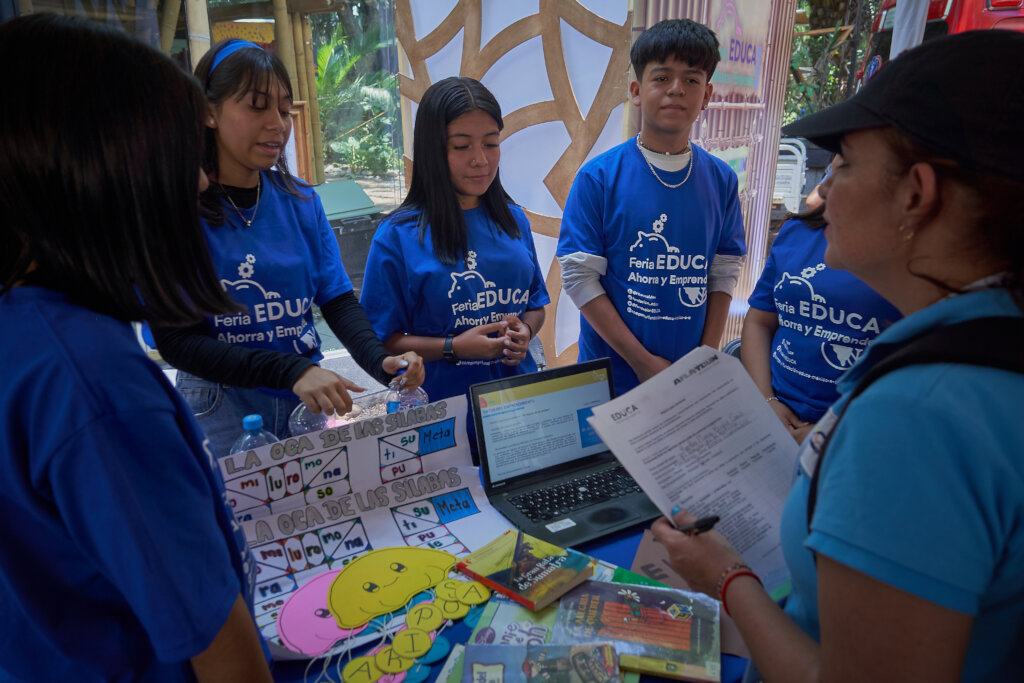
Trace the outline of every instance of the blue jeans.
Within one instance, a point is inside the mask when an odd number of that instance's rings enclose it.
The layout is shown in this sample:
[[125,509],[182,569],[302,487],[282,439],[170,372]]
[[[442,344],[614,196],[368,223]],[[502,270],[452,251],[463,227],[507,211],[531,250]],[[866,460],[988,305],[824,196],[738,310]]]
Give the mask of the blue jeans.
[[288,421],[290,414],[302,402],[296,396],[281,398],[253,389],[247,389],[211,382],[179,370],[176,377],[176,387],[196,417],[209,440],[214,457],[219,458],[229,454],[234,443],[243,432],[242,421],[246,415],[258,414],[263,417],[264,428],[282,440],[290,436]]

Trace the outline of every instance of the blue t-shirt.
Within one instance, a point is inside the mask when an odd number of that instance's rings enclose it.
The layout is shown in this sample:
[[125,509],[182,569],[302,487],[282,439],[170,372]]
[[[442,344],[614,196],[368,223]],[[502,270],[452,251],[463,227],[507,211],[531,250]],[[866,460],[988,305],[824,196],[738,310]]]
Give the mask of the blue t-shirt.
[[0,504],[3,508],[4,536],[0,548],[0,610],[5,621],[0,647],[0,678],[31,681],[191,680],[189,658],[205,650],[223,625],[239,592],[251,603],[256,566],[225,498],[223,483],[204,446],[204,437],[189,410],[160,369],[144,355],[129,325],[70,303],[63,295],[37,287],[19,287],[0,296],[0,327],[13,332],[0,336],[0,375],[4,380],[0,403]]
[[[467,226],[469,255],[454,266],[443,264],[433,254],[430,226],[426,229],[422,244],[419,239],[418,214],[406,213],[390,216],[379,225],[371,244],[363,282],[361,301],[378,336],[384,341],[396,332],[429,337],[442,337],[501,320],[507,314],[522,315],[526,310],[542,308],[549,300],[527,219],[521,208],[510,205],[521,234],[517,240],[502,232],[483,205],[463,212]],[[509,367],[497,359],[465,359],[456,365],[440,360],[426,363],[424,387],[432,401],[464,393],[471,384],[537,370],[536,361],[528,354],[522,363]]]
[[[209,335],[222,341],[252,348],[299,354],[316,361],[321,360],[320,339],[314,325],[311,304],[321,305],[353,289],[342,264],[337,241],[325,215],[320,199],[311,188],[300,185],[301,198],[288,194],[270,180],[271,172],[263,172],[261,193],[255,219],[247,228],[231,207],[226,204],[226,223],[220,226],[203,225],[215,270],[228,294],[237,302],[247,307],[247,312],[207,318],[205,324]],[[291,392],[276,392],[291,396]]]
[[817,449],[858,380],[896,345],[929,329],[983,316],[1018,316],[1022,314],[1006,291],[990,290],[960,295],[925,308],[894,324],[871,344],[855,367],[838,379],[839,400],[820,421],[801,449],[797,478],[782,513],[782,547],[794,586],[784,609],[813,639],[819,639],[816,573],[811,550],[925,600],[974,617],[963,677],[965,681],[1019,681],[1020,630],[1024,614],[1024,422],[1019,418],[1024,395],[1024,375],[996,369],[954,364],[913,365],[885,375],[849,404],[823,460],[811,535],[807,528],[807,497]]
[[900,312],[854,275],[827,267],[823,260],[827,244],[823,229],[812,229],[799,220],[790,220],[782,226],[772,247],[760,279],[749,299],[750,306],[759,310],[777,313],[779,325],[772,342],[771,370],[773,391],[802,421],[816,422],[838,397],[835,387],[836,378],[853,365],[867,346],[880,332],[902,317]]
[[[663,186],[654,176],[632,138],[593,159],[578,172],[565,207],[557,251],[558,256],[582,252],[607,258],[607,273],[599,280],[625,324],[649,352],[674,362],[699,344],[705,324],[708,267],[716,254],[741,255],[746,253],[743,224],[737,192],[738,178],[726,163],[691,144],[693,170],[685,184],[674,189]],[[635,372],[580,316],[579,361],[608,356],[612,364],[616,392],[621,394],[639,384]],[[682,182],[689,170],[657,172],[668,185]]]

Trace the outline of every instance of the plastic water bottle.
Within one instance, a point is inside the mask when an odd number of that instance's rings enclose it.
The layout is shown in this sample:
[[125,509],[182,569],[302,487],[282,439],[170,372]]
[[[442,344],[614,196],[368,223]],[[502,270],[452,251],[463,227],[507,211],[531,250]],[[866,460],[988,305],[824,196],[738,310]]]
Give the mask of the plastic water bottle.
[[421,386],[414,389],[406,389],[401,386],[400,381],[401,375],[405,373],[406,369],[400,369],[396,377],[391,380],[388,393],[386,397],[386,405],[387,413],[395,413],[413,407],[428,404],[429,400],[427,393]]
[[263,429],[263,419],[261,415],[257,414],[252,414],[244,417],[242,422],[244,431],[235,442],[230,453],[237,453],[251,450],[266,444],[278,442],[277,437],[267,430]]
[[315,432],[344,425],[359,420],[363,411],[359,405],[353,403],[352,410],[342,415],[317,413],[310,412],[304,403],[300,403],[292,412],[288,420],[289,431],[292,436],[297,436],[311,432]]

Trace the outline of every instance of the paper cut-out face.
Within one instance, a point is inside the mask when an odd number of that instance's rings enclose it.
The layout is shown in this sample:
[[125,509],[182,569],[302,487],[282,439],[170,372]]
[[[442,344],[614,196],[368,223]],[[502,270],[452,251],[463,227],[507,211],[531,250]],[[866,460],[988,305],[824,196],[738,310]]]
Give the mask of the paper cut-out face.
[[354,635],[364,629],[341,629],[327,608],[329,587],[341,570],[331,570],[315,576],[304,584],[289,597],[278,613],[277,622],[278,632],[284,645],[294,651],[313,657],[324,654],[339,641]]
[[340,628],[350,629],[362,626],[375,617],[394,611],[404,606],[418,593],[434,586],[445,578],[456,562],[456,557],[446,552],[425,548],[396,547],[374,550],[356,559],[343,569],[331,584],[328,597],[328,605]]

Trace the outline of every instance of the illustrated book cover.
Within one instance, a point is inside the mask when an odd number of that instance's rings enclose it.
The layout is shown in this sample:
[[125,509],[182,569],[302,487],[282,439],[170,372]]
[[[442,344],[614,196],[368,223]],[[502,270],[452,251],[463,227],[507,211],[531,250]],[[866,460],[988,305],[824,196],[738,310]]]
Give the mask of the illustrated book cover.
[[[528,645],[542,645],[548,642],[553,628],[558,604],[549,606],[539,611],[534,612],[514,602],[509,598],[498,593],[493,593],[492,598],[485,606],[467,642],[473,644],[515,645],[524,647]],[[447,675],[438,677],[438,680],[447,683],[460,683],[463,675],[464,647],[460,647],[459,653],[455,654]],[[635,672],[620,671],[621,683],[638,683],[640,675]]]
[[462,683],[620,683],[619,665],[615,650],[609,643],[589,643],[508,645],[467,643],[464,653]]
[[707,596],[677,589],[629,584],[587,582],[562,597],[558,606],[551,641],[556,643],[605,641],[613,643],[623,670],[688,681],[719,682],[721,673],[720,619],[718,602]]
[[507,531],[483,547],[462,558],[457,565],[458,570],[532,610],[542,609],[576,586],[587,580],[594,572],[591,558],[574,550],[561,548],[526,534],[516,528]]

